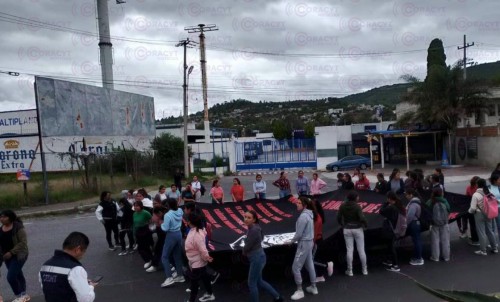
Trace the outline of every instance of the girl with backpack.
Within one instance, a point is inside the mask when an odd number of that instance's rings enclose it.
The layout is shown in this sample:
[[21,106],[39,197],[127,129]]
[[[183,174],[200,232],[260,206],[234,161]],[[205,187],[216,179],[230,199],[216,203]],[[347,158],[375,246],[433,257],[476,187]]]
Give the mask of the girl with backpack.
[[426,202],[426,206],[430,208],[432,213],[432,218],[430,230],[431,234],[431,255],[430,260],[433,261],[438,262],[440,258],[440,251],[445,262],[450,261],[450,231],[448,221],[450,206],[447,200],[443,196],[443,191],[439,186],[433,189],[431,195],[431,199]]
[[413,243],[414,247],[413,252],[413,257],[410,261],[410,265],[423,265],[424,261],[422,257],[421,227],[420,222],[420,218],[422,214],[421,200],[419,199],[418,194],[413,188],[407,188],[405,191],[405,196],[409,201],[409,202],[406,208],[407,214],[407,232],[412,238]]
[[475,250],[475,254],[483,256],[487,255],[487,246],[488,240],[491,247],[491,252],[495,254],[498,253],[498,244],[494,229],[494,219],[489,219],[485,214],[485,209],[484,198],[490,194],[491,194],[486,183],[486,180],[480,178],[477,182],[478,187],[476,191],[473,195],[471,200],[471,204],[469,209],[469,213],[474,214],[475,221],[480,245],[480,250],[476,251]]
[[383,225],[383,236],[385,240],[388,247],[388,255],[390,259],[389,259],[382,263],[387,266],[387,270],[395,272],[399,272],[400,270],[398,263],[397,251],[395,245],[397,238],[395,233],[399,219],[404,219],[406,216],[406,210],[403,206],[401,201],[398,197],[395,192],[389,191],[387,194],[387,202],[383,204],[379,212],[385,219]]

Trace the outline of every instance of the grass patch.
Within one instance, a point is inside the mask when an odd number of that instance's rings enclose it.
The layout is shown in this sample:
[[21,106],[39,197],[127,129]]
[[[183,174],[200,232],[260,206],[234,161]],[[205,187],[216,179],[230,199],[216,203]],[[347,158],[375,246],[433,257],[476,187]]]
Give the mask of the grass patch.
[[[154,176],[139,176],[135,183],[129,175],[115,175],[111,177],[108,175],[92,175],[89,180],[94,189],[84,189],[81,184],[81,176],[76,173],[65,172],[63,173],[48,173],[49,185],[49,197],[50,203],[60,203],[77,201],[91,198],[95,198],[97,203],[99,197],[99,193],[105,190],[110,191],[116,195],[124,189],[154,186],[159,186],[160,184],[171,183]],[[44,188],[41,173],[33,173],[31,179],[27,183],[27,196],[26,201],[24,196],[23,183],[16,180],[14,175],[10,174],[5,175],[0,175],[0,190],[2,193],[0,196],[0,208],[9,208],[16,209],[25,206],[33,206],[45,204]]]

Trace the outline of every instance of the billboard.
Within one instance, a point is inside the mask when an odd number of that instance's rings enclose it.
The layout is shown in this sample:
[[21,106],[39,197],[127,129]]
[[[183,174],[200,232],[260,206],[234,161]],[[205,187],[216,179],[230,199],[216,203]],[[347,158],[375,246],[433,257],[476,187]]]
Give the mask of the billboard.
[[32,134],[38,134],[37,121],[37,116],[36,109],[32,109],[30,110],[22,110],[14,111],[0,112],[0,136],[10,136]]
[[56,137],[73,136],[77,137],[96,136],[147,136],[154,137],[155,133],[154,99],[148,96],[107,89],[99,87],[48,78],[35,77],[37,99],[42,137]]

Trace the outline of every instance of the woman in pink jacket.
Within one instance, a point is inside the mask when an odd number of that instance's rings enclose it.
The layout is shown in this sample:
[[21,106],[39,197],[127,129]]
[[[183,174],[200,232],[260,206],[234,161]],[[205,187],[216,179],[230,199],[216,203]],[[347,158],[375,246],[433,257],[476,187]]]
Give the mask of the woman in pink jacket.
[[318,177],[318,173],[313,173],[313,179],[311,180],[310,191],[311,195],[317,195],[322,194],[322,193],[321,189],[327,186],[326,182],[325,182]]
[[188,301],[193,302],[195,301],[198,293],[200,279],[203,282],[206,292],[199,300],[200,302],[209,301],[214,301],[215,297],[213,294],[210,278],[206,270],[207,262],[212,262],[213,258],[209,254],[206,245],[205,236],[206,238],[206,232],[202,227],[202,221],[200,215],[193,212],[188,215],[188,222],[191,229],[190,230],[185,241],[185,248],[187,259],[188,257],[189,271],[188,276],[191,281],[190,290],[190,297]]

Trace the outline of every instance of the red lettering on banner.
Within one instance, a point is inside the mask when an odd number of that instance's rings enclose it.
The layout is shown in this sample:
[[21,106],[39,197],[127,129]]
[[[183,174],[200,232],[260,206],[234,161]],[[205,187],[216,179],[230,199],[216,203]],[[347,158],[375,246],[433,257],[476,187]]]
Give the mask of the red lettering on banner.
[[227,219],[223,212],[219,209],[215,209],[214,212],[225,225],[234,231],[239,234],[243,234],[244,233],[243,231],[239,229]]
[[242,208],[241,206],[237,206],[235,207],[238,212],[243,216],[244,216],[245,212]]
[[366,213],[375,213],[375,214],[379,212],[379,210],[382,205],[380,204],[369,204],[368,206],[361,210]]
[[207,219],[212,225],[213,226],[216,228],[220,228],[221,227],[212,216],[208,210],[205,209],[201,210],[203,211],[204,215]]
[[231,208],[225,208],[226,211],[233,220],[241,227],[247,228],[246,227],[243,221],[233,212]]
[[289,218],[294,216],[293,215],[286,213],[282,211],[276,207],[271,203],[267,203],[268,207],[276,213],[281,216]]
[[358,202],[358,204],[362,209],[367,206],[368,206],[368,203],[366,202]]
[[336,201],[332,206],[331,208],[332,210],[336,210],[338,211],[343,202],[341,201]]
[[252,206],[248,205],[246,205],[246,207],[248,210],[252,210],[256,212],[258,216],[259,220],[266,224],[270,223],[270,221],[264,218],[259,212],[255,211],[255,210]]
[[451,220],[455,219],[459,214],[458,212],[451,212],[453,213],[449,213],[449,215],[448,219]]
[[332,205],[333,207],[334,201],[330,201],[331,200],[321,203],[324,210],[331,210]]
[[273,214],[266,209],[262,203],[257,203],[256,206],[266,215],[272,219],[279,222],[280,221],[282,221],[282,219],[273,215]]

